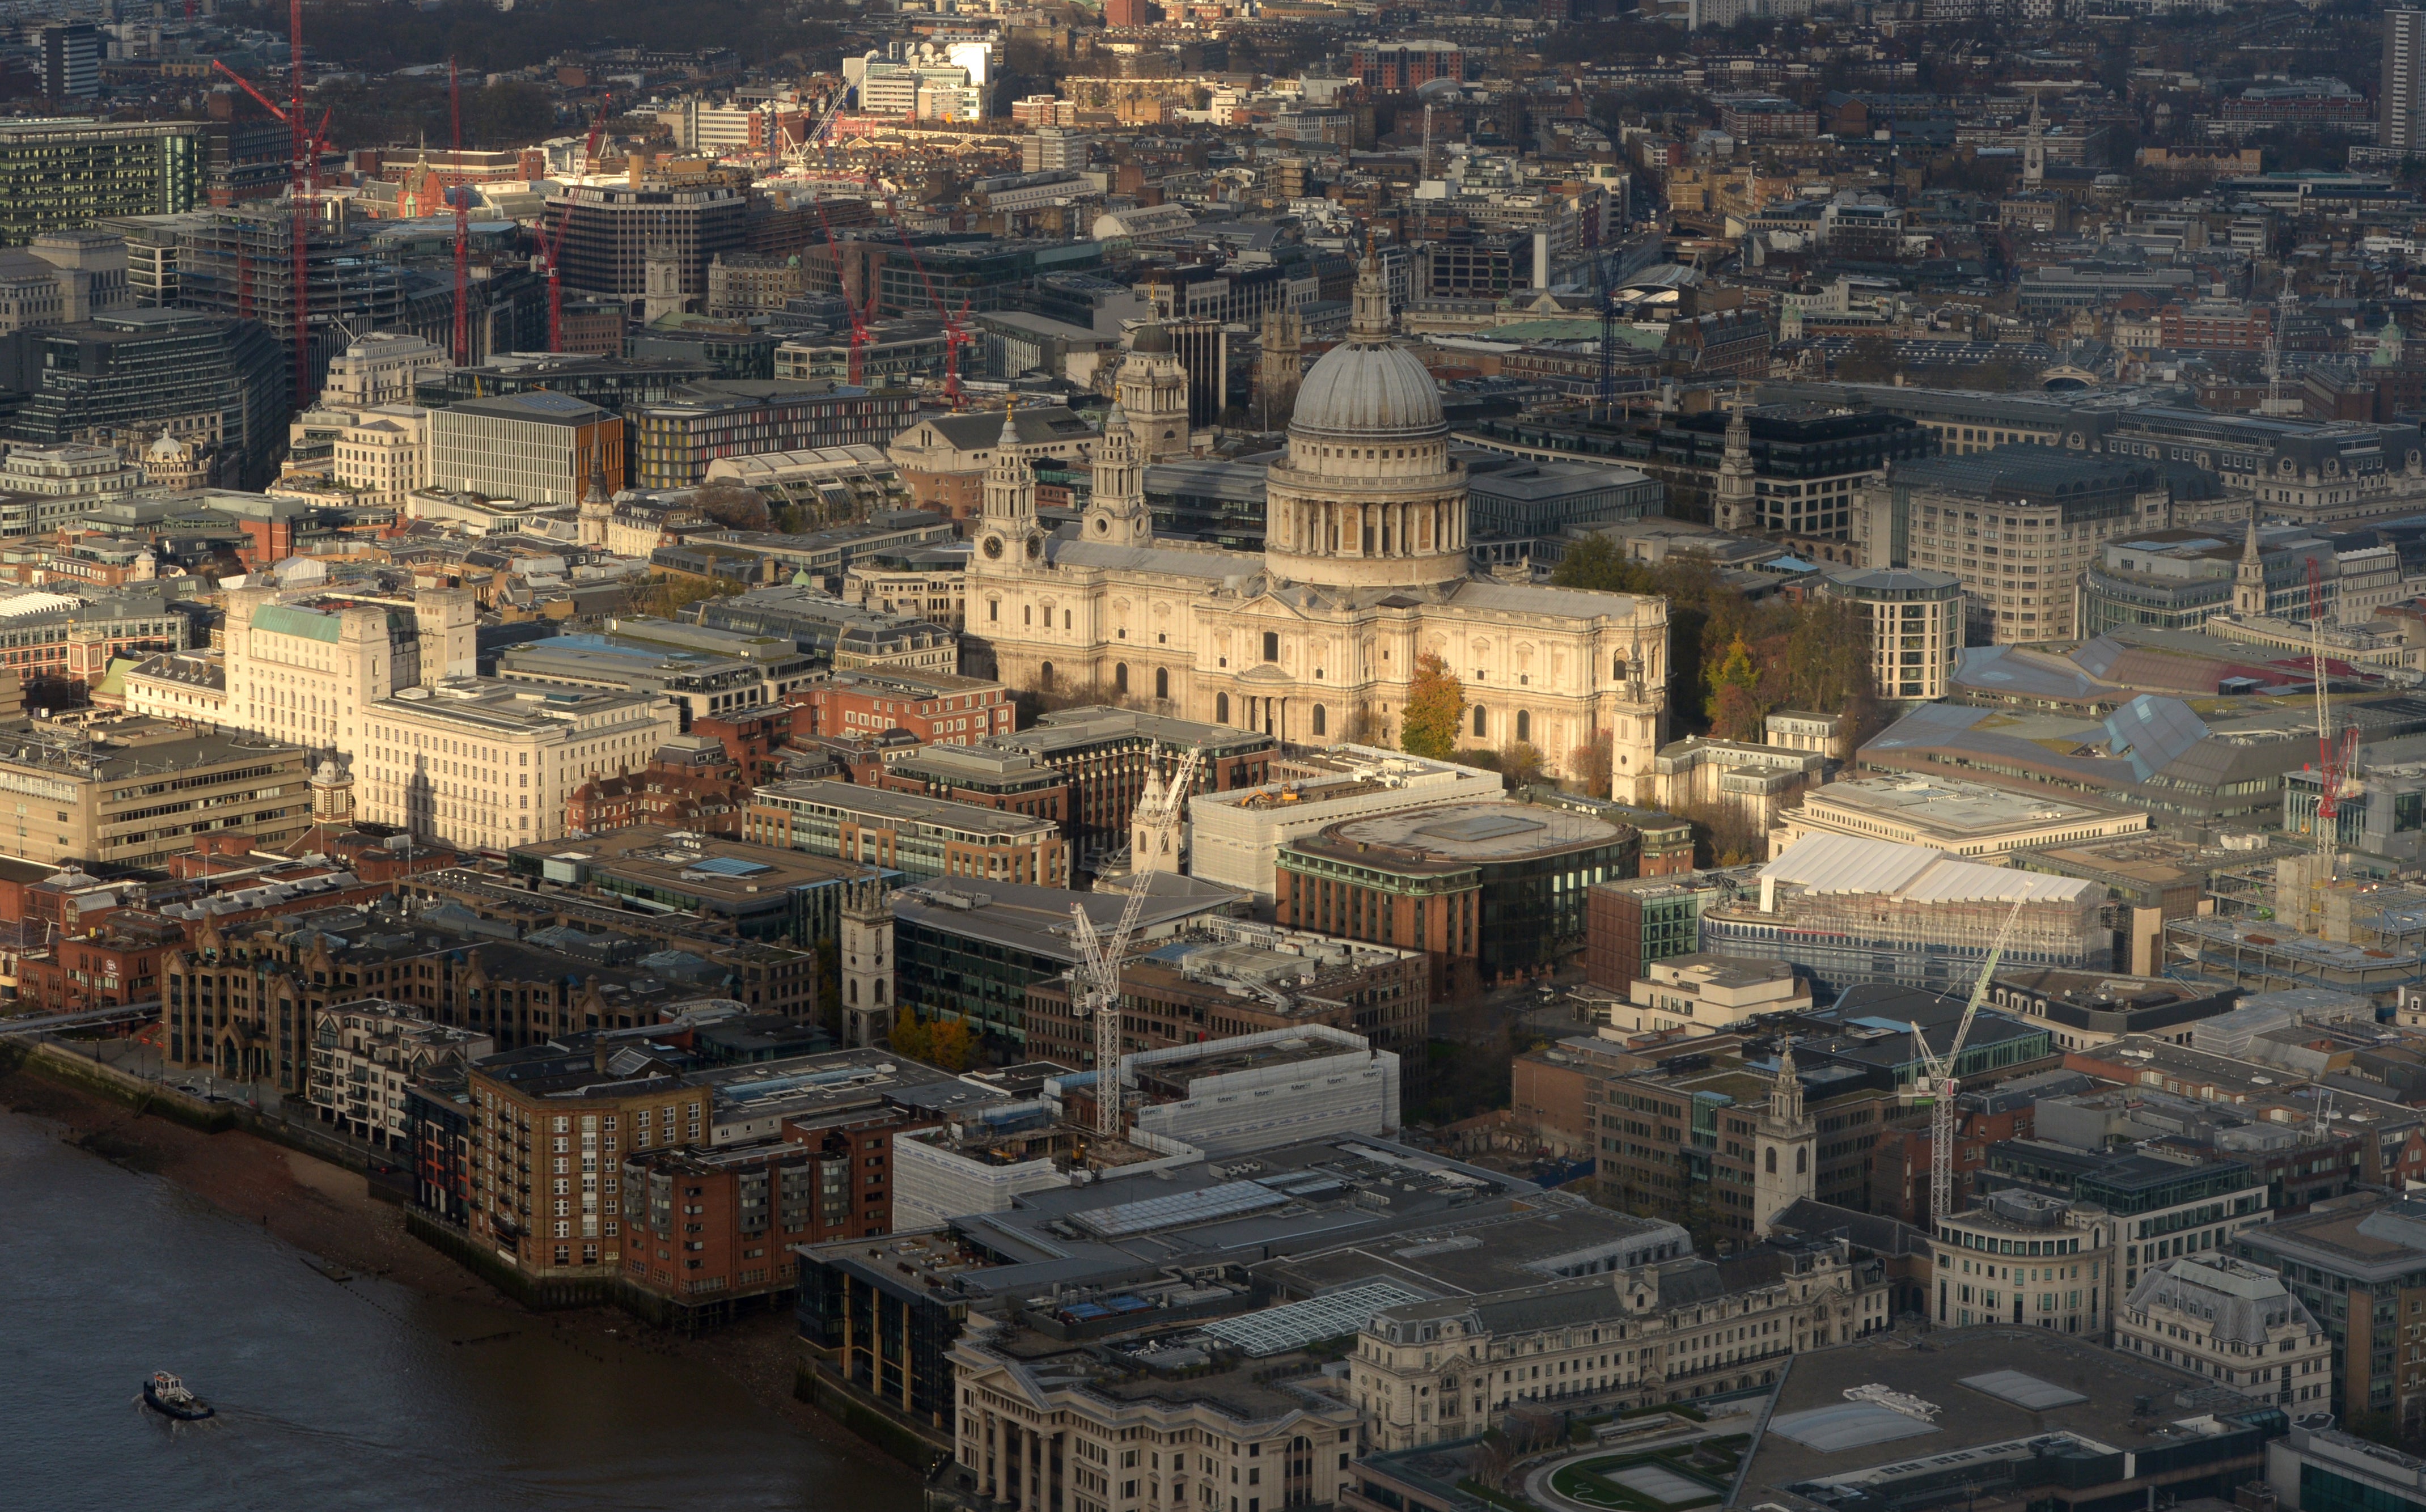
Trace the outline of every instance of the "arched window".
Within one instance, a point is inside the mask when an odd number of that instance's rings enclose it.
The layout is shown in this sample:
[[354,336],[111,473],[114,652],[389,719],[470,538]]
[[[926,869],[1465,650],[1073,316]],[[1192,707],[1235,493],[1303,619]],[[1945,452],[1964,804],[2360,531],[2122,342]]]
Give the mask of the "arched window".
[[1773,1175],[1777,1173],[1776,1150],[1773,1147],[1764,1150],[1766,1174]]
[[1228,724],[1230,717],[1230,700],[1226,693],[1217,694],[1216,723]]
[[885,981],[881,977],[872,982],[872,995],[874,1002],[877,1005],[883,1005],[885,999]]
[[1528,742],[1531,739],[1529,711],[1520,710],[1516,716],[1516,739],[1521,742]]
[[859,1001],[859,982],[854,978],[847,984],[849,1001],[855,1005]]
[[1158,700],[1167,700],[1169,696],[1169,677],[1167,668],[1156,668],[1155,675],[1155,697]]
[[1486,711],[1480,705],[1473,710],[1473,733],[1478,739],[1487,736],[1487,727]]
[[1796,1153],[1796,1175],[1807,1174],[1808,1166],[1808,1147],[1799,1147]]
[[1124,663],[1116,664],[1114,670],[1114,687],[1117,694],[1125,695],[1128,690],[1128,670]]
[[1040,665],[1038,684],[1041,691],[1051,691],[1054,686],[1054,667],[1049,661]]
[[1312,712],[1312,722],[1313,733],[1318,737],[1327,733],[1326,723],[1326,712],[1324,706],[1315,705]]

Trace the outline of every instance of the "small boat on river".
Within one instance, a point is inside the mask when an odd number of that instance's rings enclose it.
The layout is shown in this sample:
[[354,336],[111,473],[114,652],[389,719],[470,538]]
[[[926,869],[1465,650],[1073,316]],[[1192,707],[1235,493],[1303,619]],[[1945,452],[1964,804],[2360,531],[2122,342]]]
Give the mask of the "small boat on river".
[[144,1405],[153,1410],[176,1421],[192,1422],[206,1420],[215,1416],[216,1409],[186,1388],[177,1376],[165,1371],[157,1371],[143,1382],[141,1396]]

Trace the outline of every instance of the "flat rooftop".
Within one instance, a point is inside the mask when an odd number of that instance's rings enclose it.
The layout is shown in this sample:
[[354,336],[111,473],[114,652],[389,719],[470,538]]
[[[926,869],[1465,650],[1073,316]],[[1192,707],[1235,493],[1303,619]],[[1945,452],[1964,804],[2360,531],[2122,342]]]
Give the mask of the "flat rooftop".
[[1622,837],[1620,827],[1587,813],[1544,806],[1487,802],[1408,811],[1346,821],[1324,829],[1321,837],[1331,848],[1380,845],[1440,860],[1468,863],[1507,861],[1618,843]]
[[303,757],[303,748],[261,736],[242,734],[210,734],[123,745],[104,738],[88,741],[71,736],[27,738],[20,734],[22,754],[0,755],[0,767],[40,771],[49,775],[110,781],[143,775],[162,776],[243,763]]
[[1896,774],[1842,780],[1816,789],[1806,796],[1805,808],[1836,809],[1875,815],[1957,842],[2068,823],[2110,823],[2136,818],[2144,827],[2146,815],[2119,809],[2021,794],[1981,783],[1933,776]]
[[896,824],[926,824],[1007,840],[1058,834],[1058,828],[1052,821],[1005,811],[919,795],[869,787],[840,780],[788,780],[758,787],[759,797],[829,808],[847,813],[873,817]]
[[547,688],[490,678],[454,678],[432,687],[408,687],[372,705],[380,713],[420,719],[435,719],[500,732],[525,732],[536,727],[560,724],[620,709],[655,710],[664,702],[658,694],[570,688]]
[[2308,1213],[2277,1219],[2238,1237],[2253,1245],[2262,1259],[2276,1252],[2332,1263],[2336,1271],[2373,1281],[2426,1272],[2426,1202],[2381,1200],[2362,1195],[2314,1204]]
[[[2256,1410],[2261,1405],[2181,1371],[2077,1338],[2032,1327],[1983,1327],[1916,1336],[1899,1330],[1795,1355],[1733,1504],[1755,1505],[1772,1499],[1792,1509],[1819,1504],[1866,1511],[1899,1504],[1889,1488],[1897,1482],[1956,1468],[1993,1446],[2013,1446],[2016,1456],[2027,1456],[2029,1441],[2065,1434],[2105,1452],[2141,1453],[2211,1436],[2196,1424],[2213,1413]],[[1848,1397],[1848,1392],[1871,1386],[1901,1395],[1911,1410]],[[2143,1396],[2155,1400],[2152,1417],[2135,1418],[2134,1405]]]
[[[1097,1284],[1179,1264],[1250,1263],[1454,1221],[1460,1232],[1499,1232],[1497,1222],[1555,1214],[1552,1241],[1528,1247],[1460,1242],[1444,1251],[1461,1264],[1529,1253],[1565,1254],[1622,1242],[1624,1237],[1670,1228],[1541,1189],[1533,1183],[1372,1136],[1288,1145],[1154,1174],[1025,1193],[1011,1211],[956,1217],[950,1225],[965,1243],[996,1258],[996,1265],[959,1275],[955,1287],[965,1295],[1026,1296],[1061,1285]],[[1510,1263],[1488,1287],[1531,1284],[1553,1276]]]
[[[1074,907],[1084,908],[1099,929],[1115,925],[1127,898],[1115,892],[1082,893],[1026,884],[969,879],[930,879],[904,886],[892,894],[896,923],[930,929],[957,941],[1011,951],[1030,959],[1075,964],[1078,957],[1072,938]],[[1140,910],[1138,927],[1147,939],[1178,921],[1228,908],[1238,896],[1227,890],[1172,892],[1152,888]]]
[[1292,1037],[1270,1043],[1234,1048],[1235,1040],[1208,1041],[1204,1047],[1205,1054],[1139,1065],[1136,1069],[1137,1086],[1149,1096],[1185,1098],[1191,1084],[1202,1078],[1316,1062],[1349,1054],[1364,1054],[1359,1047],[1326,1038]]
[[797,888],[875,875],[873,868],[833,858],[651,826],[637,826],[577,841],[558,841],[513,847],[509,855],[535,865],[551,861],[585,862],[589,870],[648,879],[689,893],[726,901],[772,903],[782,893]]

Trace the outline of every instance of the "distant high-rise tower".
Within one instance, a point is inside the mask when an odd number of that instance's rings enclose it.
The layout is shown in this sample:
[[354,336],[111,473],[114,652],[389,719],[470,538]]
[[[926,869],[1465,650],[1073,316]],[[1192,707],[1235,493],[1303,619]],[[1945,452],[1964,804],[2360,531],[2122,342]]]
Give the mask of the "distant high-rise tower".
[[2426,138],[2426,10],[2404,8],[2386,10],[2384,17],[2379,145],[2407,154],[2415,153]]
[[54,23],[39,27],[35,40],[39,46],[42,89],[46,98],[54,102],[93,97],[99,93],[101,49],[99,32],[89,23]]

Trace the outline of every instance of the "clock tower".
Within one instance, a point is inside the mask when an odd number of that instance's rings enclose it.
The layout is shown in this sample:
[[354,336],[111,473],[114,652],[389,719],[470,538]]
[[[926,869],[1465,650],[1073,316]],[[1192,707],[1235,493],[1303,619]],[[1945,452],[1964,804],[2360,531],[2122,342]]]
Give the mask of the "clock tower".
[[989,571],[1042,564],[1043,534],[1037,518],[1033,472],[1026,460],[1008,444],[1012,433],[1010,414],[1005,415],[1004,437],[982,485],[982,505],[975,545],[981,566]]

